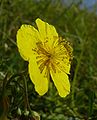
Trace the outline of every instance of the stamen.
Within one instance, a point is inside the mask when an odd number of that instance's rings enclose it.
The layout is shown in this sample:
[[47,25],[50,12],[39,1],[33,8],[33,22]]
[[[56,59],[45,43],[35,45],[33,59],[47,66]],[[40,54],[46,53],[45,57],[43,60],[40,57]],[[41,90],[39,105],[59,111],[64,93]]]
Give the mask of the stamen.
[[37,57],[36,56],[38,67],[39,65],[40,72],[42,73],[45,68],[46,70],[45,72],[47,72],[47,70],[52,69],[56,74],[56,72],[57,66],[60,71],[62,68],[62,72],[64,70],[65,73],[66,71],[66,65],[67,67],[70,63],[71,54],[72,54],[70,46],[68,42],[62,42],[62,38],[58,37],[55,37],[55,41],[54,41],[53,45],[56,45],[51,47],[53,48],[49,48],[48,43],[48,39],[47,37],[44,43],[40,42],[39,42],[35,45],[37,45],[37,50],[36,49],[33,51],[37,51]]

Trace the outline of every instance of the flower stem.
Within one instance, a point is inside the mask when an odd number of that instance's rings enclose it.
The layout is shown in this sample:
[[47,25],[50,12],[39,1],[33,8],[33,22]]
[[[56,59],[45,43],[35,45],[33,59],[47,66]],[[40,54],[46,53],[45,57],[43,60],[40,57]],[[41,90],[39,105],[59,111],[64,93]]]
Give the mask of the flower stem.
[[82,42],[82,48],[79,58],[77,62],[77,66],[76,67],[74,76],[72,84],[72,95],[71,97],[72,101],[72,105],[71,103],[73,110],[75,106],[75,98],[74,93],[75,95],[75,90],[76,86],[75,88],[76,84],[77,76],[81,62],[83,56],[84,48],[84,44]]
[[27,81],[25,77],[24,77],[23,81],[24,79],[24,95],[25,101],[25,105],[26,111],[28,108],[31,112],[30,104],[29,106],[28,94],[27,85]]

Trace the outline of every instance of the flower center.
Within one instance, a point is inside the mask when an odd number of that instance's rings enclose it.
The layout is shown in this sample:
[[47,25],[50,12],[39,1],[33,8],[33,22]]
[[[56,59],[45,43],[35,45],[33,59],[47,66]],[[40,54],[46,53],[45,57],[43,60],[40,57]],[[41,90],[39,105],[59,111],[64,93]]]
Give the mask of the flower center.
[[47,71],[50,69],[50,64],[52,64],[53,57],[53,53],[51,52],[50,47],[49,49],[46,45],[45,47],[41,42],[39,43],[37,43],[37,58],[36,56],[37,63],[39,67],[41,74],[45,68]]
[[68,46],[67,42],[64,43],[60,42],[58,43],[57,41],[57,44],[51,47],[49,45],[47,40],[46,42],[42,43],[44,42],[40,42],[36,43],[37,47],[35,50],[36,54],[36,58],[37,64],[39,68],[41,73],[45,70],[45,73],[48,74],[47,72],[51,70],[53,70],[56,74],[56,70],[60,71],[61,69],[63,72],[67,72],[68,74],[68,70],[65,68],[69,68],[68,66],[70,65],[71,53],[72,52],[70,46],[69,44]]

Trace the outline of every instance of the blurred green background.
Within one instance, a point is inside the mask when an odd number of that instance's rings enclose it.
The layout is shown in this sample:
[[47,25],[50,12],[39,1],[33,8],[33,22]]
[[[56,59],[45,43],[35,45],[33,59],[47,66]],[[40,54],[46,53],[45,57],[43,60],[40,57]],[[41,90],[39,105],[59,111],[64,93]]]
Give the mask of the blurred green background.
[[[64,1],[60,0],[0,0],[0,120],[5,120],[9,119],[14,120],[39,120],[39,115],[41,120],[97,120],[97,4],[96,0],[94,2],[94,4],[92,0],[86,1],[88,0],[75,0],[77,1],[69,0]],[[50,83],[50,87],[48,93],[41,97],[35,92],[34,87],[30,79],[28,74],[27,67],[28,63],[23,60],[19,54],[16,44],[16,35],[17,31],[23,23],[28,24],[35,26],[35,19],[39,18],[55,26],[60,36],[61,36],[71,42],[73,46],[73,54],[74,58],[72,62],[70,78],[71,88],[71,92],[66,98],[62,98],[58,95],[57,91],[52,82]]]

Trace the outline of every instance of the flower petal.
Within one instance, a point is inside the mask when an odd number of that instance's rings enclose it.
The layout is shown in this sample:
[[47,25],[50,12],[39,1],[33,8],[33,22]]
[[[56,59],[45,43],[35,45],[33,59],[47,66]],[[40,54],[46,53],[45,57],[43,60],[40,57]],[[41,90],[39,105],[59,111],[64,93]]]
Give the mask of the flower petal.
[[41,74],[37,64],[36,59],[34,55],[33,54],[29,61],[29,74],[32,81],[34,83],[36,92],[40,93],[38,94],[40,95],[44,95],[48,90],[48,80],[46,75],[45,77],[45,72],[44,70]]
[[67,74],[61,71],[56,71],[55,73],[52,69],[50,72],[50,73],[53,81],[58,91],[58,92],[61,97],[66,97],[70,92],[70,85],[69,81],[68,76]]
[[22,25],[20,29],[18,30],[17,35],[17,44],[20,54],[24,60],[28,61],[30,56],[32,53],[32,48],[35,48],[36,46],[36,40],[37,42],[39,35],[38,37],[38,32],[33,26],[29,25]]
[[56,41],[56,37],[58,40],[58,33],[56,31],[55,27],[51,25],[50,25],[46,22],[45,22],[38,18],[37,20],[36,18],[36,23],[38,27],[38,29],[40,33],[42,40],[42,42],[44,42],[48,40],[48,42],[50,45],[50,46]]
[[70,65],[71,61],[70,63],[70,57],[68,53],[69,53],[66,48],[65,48],[63,44],[61,44],[57,45],[57,47],[55,49],[55,59],[56,63],[59,63],[57,65],[58,69],[59,69],[64,72],[68,74],[70,74],[70,69],[71,63]]
[[60,61],[60,62],[57,66],[60,70],[68,74],[70,74],[70,70],[71,66],[68,59],[63,60],[65,61]]

